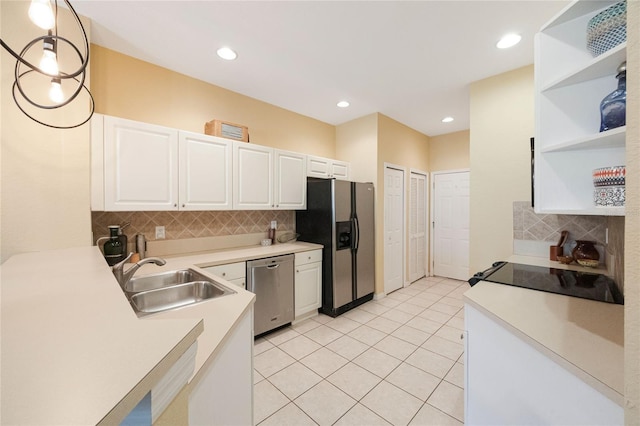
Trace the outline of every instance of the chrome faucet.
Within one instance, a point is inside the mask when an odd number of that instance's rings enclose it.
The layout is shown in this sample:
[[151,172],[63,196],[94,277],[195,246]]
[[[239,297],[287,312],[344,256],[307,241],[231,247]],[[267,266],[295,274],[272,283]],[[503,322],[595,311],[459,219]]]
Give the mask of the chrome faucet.
[[124,267],[125,263],[130,259],[134,252],[131,252],[125,259],[118,263],[112,266],[112,271],[121,287],[125,290],[125,286],[139,268],[143,265],[149,263],[153,263],[159,266],[162,266],[166,264],[166,262],[163,258],[151,257],[145,258],[134,264],[125,272]]

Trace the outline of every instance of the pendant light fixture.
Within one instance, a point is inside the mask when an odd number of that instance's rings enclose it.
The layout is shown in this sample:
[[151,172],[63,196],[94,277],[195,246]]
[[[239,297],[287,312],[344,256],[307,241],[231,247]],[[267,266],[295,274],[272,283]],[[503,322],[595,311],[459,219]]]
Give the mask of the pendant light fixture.
[[[31,41],[18,53],[12,49],[0,38],[0,43],[16,60],[12,92],[13,98],[17,106],[26,116],[42,125],[59,129],[68,129],[80,126],[88,122],[93,114],[95,106],[93,98],[89,90],[85,85],[86,71],[89,61],[89,44],[87,35],[79,17],[68,0],[63,0],[72,15],[82,36],[82,51],[68,39],[58,34],[58,0],[32,0],[28,12],[28,16],[35,25],[47,31],[46,35],[35,38]],[[65,107],[77,98],[82,93],[87,94],[81,98],[88,98],[89,104],[89,114],[79,122],[68,124],[54,124],[46,122],[43,118],[35,117],[31,107],[27,112],[27,103],[41,110],[53,110]],[[66,63],[77,61],[78,67],[71,71],[63,71],[60,66],[60,47],[65,47],[64,54],[70,56],[64,58]],[[42,49],[41,59],[37,67],[25,58],[34,49]],[[39,93],[42,89],[42,84],[34,84],[35,78],[44,79],[46,83],[50,83],[47,100]]]

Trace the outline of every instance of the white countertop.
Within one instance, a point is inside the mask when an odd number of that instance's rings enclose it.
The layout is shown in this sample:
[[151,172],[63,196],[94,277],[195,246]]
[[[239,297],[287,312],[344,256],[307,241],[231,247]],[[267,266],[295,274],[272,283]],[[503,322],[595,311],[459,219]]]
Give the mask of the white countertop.
[[[188,347],[197,339],[198,343],[195,372],[190,381],[197,380],[202,367],[207,365],[238,320],[252,305],[256,296],[218,277],[214,278],[235,290],[236,294],[210,300],[191,306],[138,318],[134,312],[96,246],[25,254],[12,257],[0,267],[2,296],[1,305],[2,354],[1,363],[1,401],[2,423],[12,424],[117,424],[154,385]],[[138,269],[137,276],[186,267],[203,267],[318,249],[321,245],[296,242],[263,247],[257,246],[166,257],[167,264],[162,267],[148,264]]]
[[[493,318],[583,380],[622,406],[624,391],[624,306],[482,281],[464,293],[465,301]],[[552,262],[544,259],[514,256],[508,260],[511,262],[595,272],[592,268],[584,268]]]

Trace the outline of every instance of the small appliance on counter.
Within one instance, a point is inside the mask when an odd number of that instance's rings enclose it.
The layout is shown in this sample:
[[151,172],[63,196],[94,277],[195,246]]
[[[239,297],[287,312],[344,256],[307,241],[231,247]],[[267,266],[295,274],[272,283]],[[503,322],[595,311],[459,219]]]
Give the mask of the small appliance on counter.
[[546,292],[610,303],[624,305],[624,299],[615,282],[608,276],[601,274],[520,264],[501,261],[495,263],[489,268],[484,271],[477,273],[467,281],[473,286],[482,281],[514,286],[533,290]]

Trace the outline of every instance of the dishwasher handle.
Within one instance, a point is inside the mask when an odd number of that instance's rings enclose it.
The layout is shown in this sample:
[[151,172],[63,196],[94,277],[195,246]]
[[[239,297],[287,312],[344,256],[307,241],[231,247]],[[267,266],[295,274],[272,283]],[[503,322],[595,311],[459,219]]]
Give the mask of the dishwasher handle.
[[275,269],[279,267],[280,265],[280,263],[274,263],[276,264],[269,265],[268,264],[267,269]]

